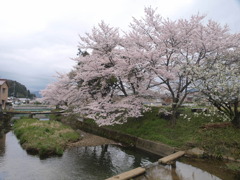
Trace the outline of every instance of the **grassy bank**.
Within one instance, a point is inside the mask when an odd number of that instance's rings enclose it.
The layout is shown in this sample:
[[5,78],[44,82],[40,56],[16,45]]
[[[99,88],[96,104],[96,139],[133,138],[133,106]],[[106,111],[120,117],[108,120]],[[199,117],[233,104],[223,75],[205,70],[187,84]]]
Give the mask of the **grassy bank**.
[[13,128],[16,135],[20,141],[20,143],[24,149],[31,153],[38,154],[42,157],[48,156],[51,155],[62,155],[64,150],[69,142],[73,142],[78,140],[80,136],[79,135],[79,134],[67,126],[64,125],[59,122],[53,121],[40,121],[36,119],[24,118],[21,119],[16,121]]
[[[131,118],[126,124],[110,126],[107,127],[116,130],[139,137],[150,140],[162,142],[169,145],[182,149],[187,149],[195,147],[199,147],[205,150],[209,154],[219,157],[226,156],[230,156],[240,160],[240,129],[236,129],[232,126],[216,127],[211,127],[211,124],[226,123],[227,119],[222,115],[216,112],[204,113],[192,113],[190,108],[185,108],[181,109],[181,113],[178,118],[176,126],[174,127],[171,126],[168,120],[160,118],[158,114],[159,108],[152,108],[152,112],[146,112],[143,117],[139,118]],[[203,126],[208,128],[202,128]]]

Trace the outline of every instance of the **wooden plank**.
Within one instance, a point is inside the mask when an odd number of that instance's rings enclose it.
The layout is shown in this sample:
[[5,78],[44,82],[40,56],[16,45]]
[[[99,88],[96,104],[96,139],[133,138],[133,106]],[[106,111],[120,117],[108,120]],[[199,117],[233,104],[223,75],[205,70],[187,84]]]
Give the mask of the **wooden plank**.
[[158,160],[159,163],[166,164],[169,162],[174,160],[184,155],[185,153],[185,151],[179,151],[175,153],[168,156],[162,158]]
[[127,180],[142,174],[145,173],[146,169],[141,167],[136,168],[134,169],[123,173],[112,177],[105,180]]

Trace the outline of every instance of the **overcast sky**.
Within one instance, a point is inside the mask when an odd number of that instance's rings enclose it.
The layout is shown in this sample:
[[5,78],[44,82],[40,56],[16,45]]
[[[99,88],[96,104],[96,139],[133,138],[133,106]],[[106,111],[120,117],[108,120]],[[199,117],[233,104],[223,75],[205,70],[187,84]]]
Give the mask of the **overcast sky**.
[[102,20],[110,25],[121,29],[126,30],[133,17],[139,18],[144,16],[144,7],[151,6],[158,9],[157,12],[163,16],[171,19],[188,18],[193,14],[206,14],[208,18],[215,20],[222,24],[228,24],[233,33],[240,32],[240,0],[1,0],[0,11],[0,78],[15,80],[23,84],[32,91],[40,90],[45,88],[47,84],[52,83],[57,72],[69,72],[75,63],[70,59],[76,57],[79,39],[79,35],[83,35],[88,32]]

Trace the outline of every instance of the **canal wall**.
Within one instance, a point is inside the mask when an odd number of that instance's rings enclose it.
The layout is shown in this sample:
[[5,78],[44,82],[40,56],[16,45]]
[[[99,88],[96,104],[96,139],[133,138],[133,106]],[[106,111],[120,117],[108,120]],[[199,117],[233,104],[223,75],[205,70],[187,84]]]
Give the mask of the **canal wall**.
[[10,123],[11,116],[3,113],[4,112],[0,112],[0,138],[4,133],[8,132],[11,128],[11,121]]
[[125,134],[121,132],[102,127],[99,127],[95,125],[87,123],[78,120],[64,121],[63,119],[63,123],[67,124],[76,129],[78,129],[97,135],[116,141],[122,143],[123,145],[132,146],[145,151],[161,156],[166,156],[172,154],[175,150],[174,148],[169,146],[162,143],[152,141],[143,139],[138,137],[127,134]]

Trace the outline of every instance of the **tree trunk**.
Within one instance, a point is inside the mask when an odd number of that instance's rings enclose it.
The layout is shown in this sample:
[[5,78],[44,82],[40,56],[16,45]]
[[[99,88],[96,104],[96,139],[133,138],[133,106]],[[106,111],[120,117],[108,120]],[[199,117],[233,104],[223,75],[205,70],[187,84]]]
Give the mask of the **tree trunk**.
[[171,125],[174,126],[176,125],[177,117],[177,112],[178,108],[176,100],[177,101],[176,99],[175,102],[173,102],[171,110],[172,112],[171,116],[171,120],[169,121],[171,121]]
[[171,120],[171,125],[174,126],[176,125],[177,117],[177,113],[178,109],[179,105],[178,107],[179,98],[173,98],[172,108],[171,109],[172,113]]
[[172,109],[172,114],[171,118],[170,122],[171,120],[171,125],[174,126],[176,125],[177,117],[177,109]]
[[240,112],[237,112],[234,117],[232,121],[232,123],[235,127],[240,128]]

